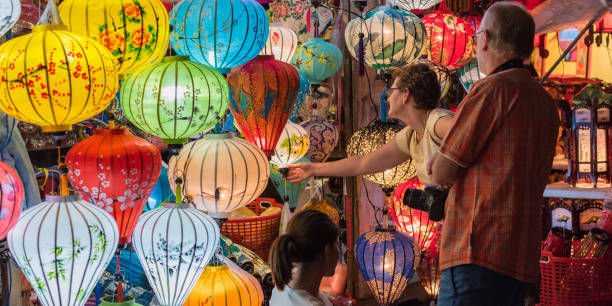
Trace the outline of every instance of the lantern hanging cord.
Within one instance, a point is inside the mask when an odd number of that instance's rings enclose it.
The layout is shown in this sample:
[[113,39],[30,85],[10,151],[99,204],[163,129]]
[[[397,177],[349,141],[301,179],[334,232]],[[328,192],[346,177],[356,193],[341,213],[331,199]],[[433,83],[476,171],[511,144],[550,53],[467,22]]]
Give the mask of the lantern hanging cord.
[[378,227],[380,228],[381,226],[381,224],[379,220],[378,219],[377,214],[378,212],[382,212],[382,209],[374,205],[369,196],[369,193],[367,187],[365,183],[365,179],[362,177],[361,179],[366,195],[368,202],[372,208],[374,212],[375,221],[376,221]]

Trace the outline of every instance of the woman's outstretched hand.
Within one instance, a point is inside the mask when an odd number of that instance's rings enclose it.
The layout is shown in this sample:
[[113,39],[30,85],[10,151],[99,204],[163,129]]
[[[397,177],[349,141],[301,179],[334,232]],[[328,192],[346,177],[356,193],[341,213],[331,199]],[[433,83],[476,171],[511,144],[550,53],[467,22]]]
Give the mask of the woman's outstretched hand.
[[291,183],[296,183],[314,176],[314,165],[311,163],[298,163],[300,164],[288,165],[289,171],[287,178]]

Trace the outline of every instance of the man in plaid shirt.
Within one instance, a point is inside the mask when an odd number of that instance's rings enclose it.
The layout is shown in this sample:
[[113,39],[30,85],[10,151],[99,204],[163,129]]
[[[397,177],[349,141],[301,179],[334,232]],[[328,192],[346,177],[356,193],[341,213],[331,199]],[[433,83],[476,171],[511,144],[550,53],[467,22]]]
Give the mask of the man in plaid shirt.
[[440,269],[443,269],[438,305],[523,305],[528,283],[537,283],[539,274],[540,206],[548,175],[551,169],[559,123],[555,102],[522,65],[532,52],[535,26],[532,17],[521,7],[510,2],[497,2],[488,9],[476,34],[478,66],[488,76],[477,82],[461,103],[452,126],[441,144],[439,152],[433,155],[428,164],[428,169],[436,183],[443,186],[452,185],[445,207],[445,216],[440,243]]

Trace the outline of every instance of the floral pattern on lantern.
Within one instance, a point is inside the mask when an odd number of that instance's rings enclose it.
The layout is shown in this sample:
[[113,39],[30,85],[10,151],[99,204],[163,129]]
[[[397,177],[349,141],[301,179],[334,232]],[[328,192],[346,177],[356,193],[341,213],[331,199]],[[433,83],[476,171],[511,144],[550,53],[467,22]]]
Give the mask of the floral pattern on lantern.
[[94,288],[96,283],[109,263],[117,247],[119,236],[116,223],[110,215],[101,209],[83,200],[77,195],[71,196],[47,196],[46,201],[25,210],[14,228],[9,232],[7,240],[12,256],[32,286],[40,302],[44,305],[84,305]]
[[[293,183],[285,179],[281,173],[279,168],[277,165],[270,163],[270,179],[281,198],[288,204],[290,209],[294,209],[297,207],[299,198],[305,189],[308,185],[311,179],[307,179],[296,183]],[[307,158],[303,157],[296,162],[298,163],[306,163],[311,161]]]
[[19,217],[25,197],[23,184],[19,176],[15,170],[3,162],[0,162],[0,239],[4,239],[8,232],[16,223]]
[[331,43],[327,42],[322,38],[313,38],[299,46],[292,61],[293,65],[297,68],[298,72],[304,74],[309,80],[311,84],[319,84],[326,79],[330,77],[338,71],[341,66],[343,57],[341,52],[338,47]]
[[316,116],[301,124],[301,125],[308,133],[310,137],[310,145],[306,157],[313,162],[325,162],[337,144],[339,139],[339,131],[333,124],[321,116]]
[[271,25],[269,28],[269,33],[265,46],[259,55],[273,55],[275,59],[283,62],[290,63],[297,47],[298,41],[297,34],[293,30],[277,25]]
[[474,58],[467,64],[459,68],[458,67],[458,71],[459,79],[462,85],[468,93],[475,82],[487,76],[482,72],[480,70],[478,66],[478,62],[476,58]]
[[171,24],[173,28],[170,41],[173,49],[180,55],[188,56],[194,61],[214,68],[223,73],[229,73],[231,68],[239,66],[251,60],[260,53],[266,42],[269,30],[269,22],[264,8],[254,0],[187,0],[177,3],[171,13]]
[[301,126],[288,121],[283,130],[276,147],[270,162],[282,168],[294,163],[306,154],[310,145],[308,132]]
[[431,14],[421,18],[427,30],[427,41],[426,48],[428,52],[428,59],[435,63],[451,69],[459,67],[467,63],[471,58],[473,50],[473,45],[471,39],[471,32],[470,28],[464,20],[451,14],[442,13],[438,14]]
[[60,18],[73,32],[91,37],[99,42],[111,52],[117,60],[118,73],[124,74],[157,62],[163,57],[167,49],[169,38],[169,18],[165,7],[160,0],[133,0],[111,1],[85,0],[64,0],[59,7]]
[[34,27],[31,34],[13,38],[0,46],[0,109],[16,119],[43,127],[44,132],[71,130],[71,125],[87,119],[103,111],[112,101],[118,88],[118,78],[113,57],[104,47],[93,40],[68,31],[65,25],[40,25]]
[[119,244],[128,243],[134,227],[158,179],[161,168],[161,156],[159,150],[152,144],[145,140],[130,134],[128,129],[101,129],[95,130],[93,135],[77,143],[66,155],[65,161],[69,170],[68,177],[72,185],[92,198],[96,206],[111,214],[117,223],[120,235]]
[[2,36],[10,30],[20,17],[21,11],[21,4],[19,0],[3,0],[0,4],[0,36]]
[[121,89],[121,97],[123,112],[129,121],[142,130],[148,133],[161,138],[167,143],[182,143],[187,142],[188,137],[212,128],[226,112],[229,101],[229,91],[227,83],[222,75],[212,68],[191,61],[185,56],[166,57],[158,64],[131,73],[124,82]]
[[269,6],[270,21],[274,23],[279,23],[283,26],[292,30],[300,37],[304,37],[308,31],[307,24],[308,12],[311,7],[311,0],[274,0]]
[[441,0],[395,0],[395,4],[399,6],[402,9],[407,11],[416,10],[423,10],[428,9],[437,4],[443,1]]
[[310,83],[306,77],[306,76],[300,73],[299,72],[300,80],[300,85],[298,95],[289,117],[289,120],[295,123],[298,123],[296,122],[300,108],[300,107],[309,94],[310,92]]

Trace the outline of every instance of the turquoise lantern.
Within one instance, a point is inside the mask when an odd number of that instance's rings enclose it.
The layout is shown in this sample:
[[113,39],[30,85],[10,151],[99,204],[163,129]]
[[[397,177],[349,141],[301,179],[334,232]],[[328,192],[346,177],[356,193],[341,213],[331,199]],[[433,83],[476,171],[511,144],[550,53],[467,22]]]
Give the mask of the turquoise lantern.
[[269,22],[264,8],[256,0],[185,0],[178,3],[170,13],[170,23],[173,29],[170,36],[171,46],[178,54],[188,56],[194,61],[214,68],[223,73],[229,73],[231,68],[239,66],[249,61],[259,54],[266,44],[269,31]]
[[293,60],[293,64],[298,70],[298,72],[304,74],[315,88],[323,81],[337,72],[341,66],[342,61],[343,59],[342,54],[338,47],[331,43],[327,42],[322,38],[311,38],[297,49]]
[[145,212],[150,210],[156,208],[165,201],[172,202],[176,200],[174,195],[170,187],[168,179],[168,171],[167,164],[163,163],[160,173],[160,175],[151,194],[148,199],[143,210]]
[[300,73],[299,72],[300,80],[300,85],[297,98],[289,117],[289,120],[295,123],[296,121],[299,110],[302,103],[306,98],[310,92],[310,83],[308,79],[304,74]]
[[[297,183],[292,183],[284,178],[280,171],[279,167],[272,163],[270,163],[270,178],[275,188],[285,203],[288,203],[292,212],[297,206],[299,197],[303,192],[309,183],[311,179],[303,180]],[[303,157],[295,163],[304,163],[311,162],[308,158]]]

